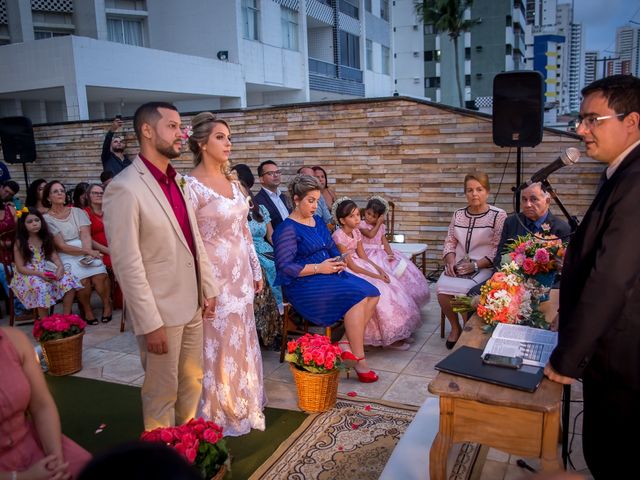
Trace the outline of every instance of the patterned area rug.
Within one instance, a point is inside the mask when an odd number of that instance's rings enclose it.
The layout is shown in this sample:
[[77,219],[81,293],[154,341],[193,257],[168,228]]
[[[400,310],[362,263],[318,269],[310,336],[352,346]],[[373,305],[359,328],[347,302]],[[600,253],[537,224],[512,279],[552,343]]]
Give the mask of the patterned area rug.
[[[373,480],[378,479],[397,443],[413,419],[418,408],[405,405],[377,401],[373,402],[362,399],[346,398],[339,396],[336,407],[330,411],[310,416],[274,453],[250,478],[250,480],[316,479],[321,480]],[[455,460],[449,479],[466,480],[470,478],[476,462],[481,455],[479,445],[466,443],[460,446],[459,451],[453,452]]]

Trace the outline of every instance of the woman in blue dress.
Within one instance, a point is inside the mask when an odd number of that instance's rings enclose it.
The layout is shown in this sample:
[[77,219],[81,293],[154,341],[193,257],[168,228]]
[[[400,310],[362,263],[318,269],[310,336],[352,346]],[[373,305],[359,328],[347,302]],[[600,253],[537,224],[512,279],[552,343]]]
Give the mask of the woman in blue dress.
[[377,381],[377,374],[368,368],[364,354],[364,333],[366,325],[374,312],[380,295],[378,289],[366,281],[344,271],[347,265],[339,258],[340,254],[325,224],[319,216],[314,216],[321,190],[318,180],[308,175],[298,175],[289,183],[289,193],[295,207],[290,216],[279,225],[273,235],[276,264],[276,284],[282,286],[287,299],[301,316],[314,324],[323,326],[330,325],[343,318],[347,337],[351,350],[343,352],[343,359],[352,363],[361,382],[369,383]]

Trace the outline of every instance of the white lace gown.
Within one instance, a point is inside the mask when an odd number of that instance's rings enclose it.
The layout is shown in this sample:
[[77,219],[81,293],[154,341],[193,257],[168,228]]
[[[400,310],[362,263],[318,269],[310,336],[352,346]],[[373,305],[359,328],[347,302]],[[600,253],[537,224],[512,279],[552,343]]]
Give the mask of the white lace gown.
[[261,279],[261,271],[247,223],[248,204],[237,184],[232,185],[233,199],[222,196],[192,177],[186,176],[191,200],[195,208],[198,225],[213,271],[221,292],[217,298],[214,318],[204,319],[204,369],[203,390],[198,410],[198,415],[215,422],[223,427],[225,436],[238,436],[248,433],[252,428],[264,431],[265,421],[263,410],[266,400],[263,385],[262,363],[253,310],[254,290],[253,282]]

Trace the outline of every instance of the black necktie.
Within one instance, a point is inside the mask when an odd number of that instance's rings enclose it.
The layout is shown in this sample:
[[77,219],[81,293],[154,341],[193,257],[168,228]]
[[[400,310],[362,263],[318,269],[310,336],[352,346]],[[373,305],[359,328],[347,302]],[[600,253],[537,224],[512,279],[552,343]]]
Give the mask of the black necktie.
[[601,174],[596,188],[596,195],[597,195],[602,187],[606,182],[608,180],[607,173],[607,169],[605,168]]

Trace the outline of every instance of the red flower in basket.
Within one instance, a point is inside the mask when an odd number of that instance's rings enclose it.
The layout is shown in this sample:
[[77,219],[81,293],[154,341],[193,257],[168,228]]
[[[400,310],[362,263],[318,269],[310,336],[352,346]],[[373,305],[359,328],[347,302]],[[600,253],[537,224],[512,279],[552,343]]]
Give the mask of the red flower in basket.
[[187,459],[200,473],[203,479],[210,479],[222,468],[228,458],[228,453],[226,445],[223,439],[223,428],[212,422],[200,418],[192,419],[184,425],[172,427],[160,427],[150,431],[145,431],[141,436],[141,440],[145,441],[160,442],[174,449]]
[[87,324],[77,315],[73,314],[67,315],[59,314],[55,314],[35,321],[32,333],[35,339],[40,342],[46,342],[52,340],[56,340],[73,336],[83,332]]
[[332,344],[329,338],[323,335],[311,334],[307,334],[293,341],[289,341],[287,345],[287,353],[285,356],[285,360],[294,364],[297,368],[314,373],[326,373],[342,367],[341,350],[337,344]]

